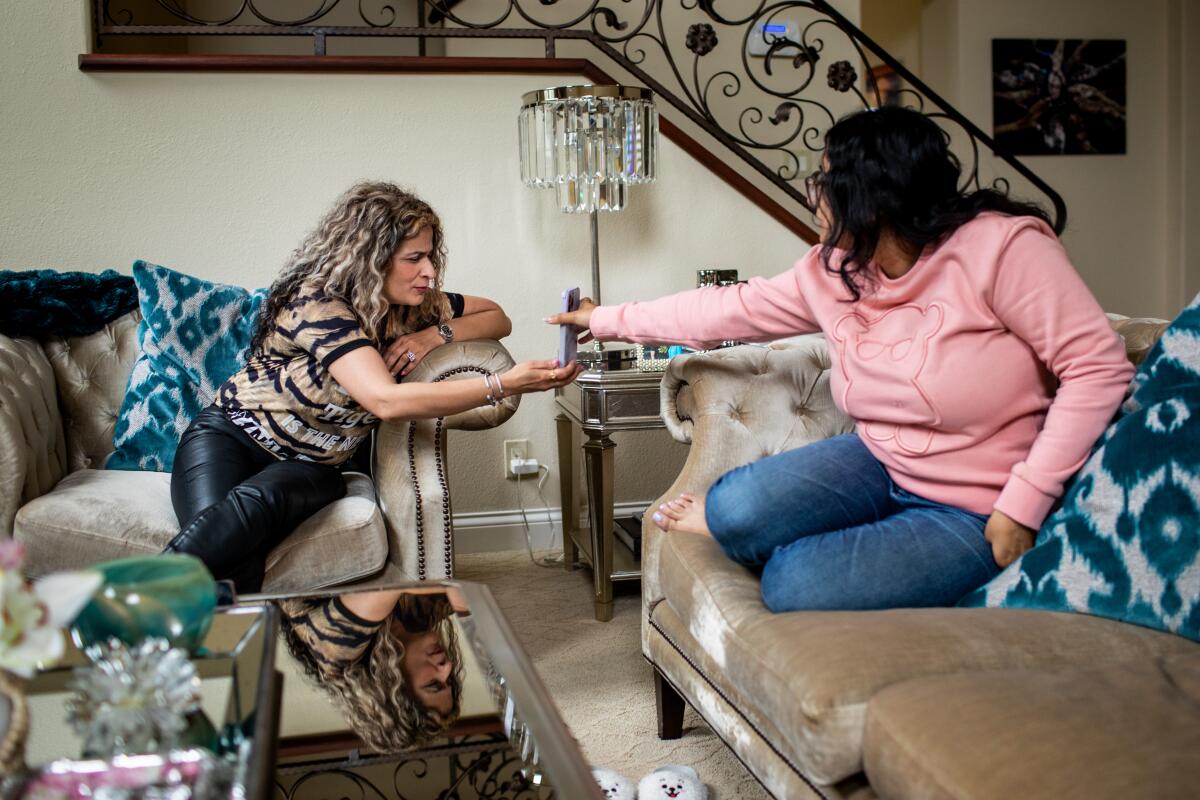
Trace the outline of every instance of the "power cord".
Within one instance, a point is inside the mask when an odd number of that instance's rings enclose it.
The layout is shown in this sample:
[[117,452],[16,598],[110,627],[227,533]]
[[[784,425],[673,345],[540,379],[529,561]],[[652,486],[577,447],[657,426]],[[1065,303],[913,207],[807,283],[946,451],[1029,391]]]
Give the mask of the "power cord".
[[[523,475],[518,472],[514,485],[514,490],[522,516],[524,533],[529,557],[533,565],[541,567],[553,567],[561,565],[563,560],[563,555],[551,556],[544,557],[540,560],[535,558],[532,542],[532,534],[522,495],[520,488]],[[554,524],[549,505],[542,490],[545,481],[549,475],[549,469],[544,465],[539,465],[537,470],[539,477],[536,483],[536,489],[542,502],[552,538],[554,534]]]

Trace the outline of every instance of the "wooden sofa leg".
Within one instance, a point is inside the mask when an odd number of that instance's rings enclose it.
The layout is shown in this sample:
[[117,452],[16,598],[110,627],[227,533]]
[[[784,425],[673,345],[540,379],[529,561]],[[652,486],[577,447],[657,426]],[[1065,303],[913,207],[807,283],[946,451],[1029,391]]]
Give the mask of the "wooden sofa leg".
[[682,728],[685,703],[683,698],[670,684],[656,668],[654,671],[656,704],[658,727],[658,737],[663,740],[679,739],[682,735]]

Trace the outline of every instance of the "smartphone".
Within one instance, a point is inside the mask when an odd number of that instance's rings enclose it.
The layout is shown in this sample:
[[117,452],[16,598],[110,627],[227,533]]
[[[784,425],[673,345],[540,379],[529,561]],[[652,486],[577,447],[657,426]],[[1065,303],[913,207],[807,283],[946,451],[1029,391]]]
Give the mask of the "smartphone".
[[[577,359],[578,329],[575,325],[563,324],[560,327],[560,338],[558,354],[558,359],[560,366],[564,366]],[[573,287],[562,292],[561,312],[566,313],[578,310],[580,302],[580,291],[578,287]]]

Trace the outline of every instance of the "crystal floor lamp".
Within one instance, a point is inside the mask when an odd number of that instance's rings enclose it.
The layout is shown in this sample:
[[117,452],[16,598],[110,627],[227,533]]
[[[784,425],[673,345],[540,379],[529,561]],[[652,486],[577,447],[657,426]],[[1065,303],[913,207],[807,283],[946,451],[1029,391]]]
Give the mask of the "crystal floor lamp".
[[[561,211],[571,214],[589,213],[591,222],[592,287],[591,300],[601,303],[598,240],[598,211],[620,211],[627,203],[628,187],[653,182],[656,178],[659,118],[649,89],[616,85],[585,85],[550,88],[523,94],[518,129],[522,181],[531,188],[555,188]],[[590,352],[580,351],[580,363],[593,368],[603,368],[603,346],[597,341]]]

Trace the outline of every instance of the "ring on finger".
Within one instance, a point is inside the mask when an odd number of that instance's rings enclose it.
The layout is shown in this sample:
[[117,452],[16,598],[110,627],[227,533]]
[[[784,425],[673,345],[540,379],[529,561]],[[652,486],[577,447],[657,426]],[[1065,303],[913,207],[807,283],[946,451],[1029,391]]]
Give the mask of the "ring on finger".
[[416,356],[413,351],[409,351],[406,353],[406,357],[409,362],[413,362],[416,360]]
[[550,381],[551,380],[557,380],[557,373],[553,371],[552,370],[549,374]]

